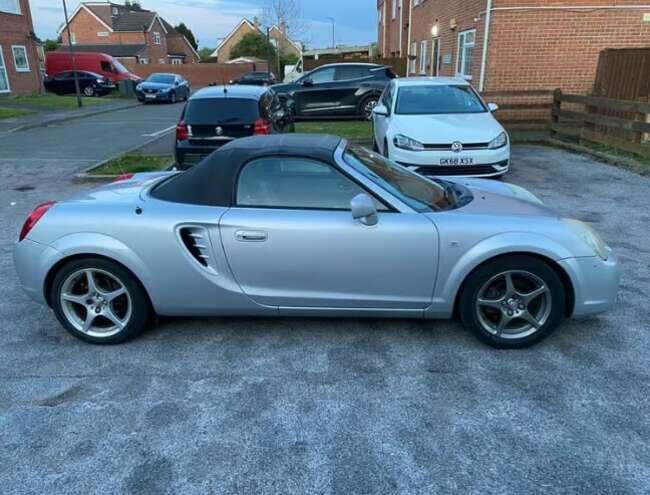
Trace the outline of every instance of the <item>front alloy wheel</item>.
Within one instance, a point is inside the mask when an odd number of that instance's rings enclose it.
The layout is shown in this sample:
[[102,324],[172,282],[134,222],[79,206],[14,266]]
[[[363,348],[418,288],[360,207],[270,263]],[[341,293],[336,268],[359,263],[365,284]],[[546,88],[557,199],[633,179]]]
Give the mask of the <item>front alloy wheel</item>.
[[372,97],[364,101],[362,105],[362,110],[364,118],[368,121],[372,120],[374,108],[378,105],[378,98]]
[[142,287],[132,274],[123,267],[109,260],[91,258],[72,262],[64,266],[55,276],[51,298],[56,316],[66,329],[75,336],[90,343],[109,344],[123,342],[141,331],[149,319],[150,313],[150,304]]
[[94,96],[95,92],[93,87],[91,86],[86,86],[83,91],[83,92],[85,96],[90,97]]
[[461,294],[459,309],[464,326],[473,331],[484,341],[495,347],[504,348],[528,347],[538,342],[550,334],[559,324],[564,316],[565,292],[563,284],[555,270],[542,260],[528,256],[516,255],[495,260],[484,265],[471,274],[467,280]]

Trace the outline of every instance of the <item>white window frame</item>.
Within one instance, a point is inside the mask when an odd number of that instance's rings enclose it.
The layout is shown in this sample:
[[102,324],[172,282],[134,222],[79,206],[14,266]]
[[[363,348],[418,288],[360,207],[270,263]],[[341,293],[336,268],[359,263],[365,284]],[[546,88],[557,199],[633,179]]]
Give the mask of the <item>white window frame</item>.
[[119,15],[119,9],[117,7],[113,6],[112,9],[112,16],[116,16]]
[[109,32],[105,31],[99,31],[101,32],[97,32],[97,37],[107,37],[109,36]]
[[397,15],[397,1],[399,0],[391,0],[392,2],[391,9],[391,15],[393,20],[396,19]]
[[14,6],[12,10],[5,10],[4,8],[0,8],[0,12],[12,14],[17,15],[22,15],[21,5],[20,4],[20,0],[14,0]]
[[158,61],[159,65],[163,65],[166,64],[166,60],[163,58],[159,58]]
[[161,37],[160,32],[153,32],[152,35],[153,43],[157,45],[160,45],[161,43]]
[[174,65],[183,65],[183,60],[180,58],[172,58],[171,60],[171,64]]
[[148,65],[149,63],[149,58],[145,57],[141,57],[139,60],[139,64],[144,65]]
[[9,93],[11,92],[11,88],[5,61],[3,53],[2,45],[0,45],[0,71],[3,71],[7,85],[7,89],[0,89],[0,94]]
[[74,32],[71,32],[70,35],[70,43],[74,45],[76,44],[76,36]]
[[[12,45],[11,48],[12,54],[14,61],[14,65],[16,73],[26,73],[31,71],[27,50],[26,46],[22,45]],[[21,49],[23,52],[26,64],[26,67],[19,67],[17,63],[15,49]]]
[[[469,80],[472,80],[472,64],[473,60],[468,60],[467,53],[467,48],[471,48],[473,52],[476,47],[476,29],[472,29],[463,31],[458,34],[456,74]],[[473,34],[474,39],[471,43],[467,43],[466,39],[469,34]]]
[[411,52],[409,58],[409,74],[413,74],[416,73],[417,67],[417,51],[418,43],[416,42],[412,42],[411,47]]
[[422,75],[426,75],[426,70],[428,59],[427,61],[428,43],[427,39],[420,42],[420,53],[419,60],[420,58],[419,69],[419,73]]

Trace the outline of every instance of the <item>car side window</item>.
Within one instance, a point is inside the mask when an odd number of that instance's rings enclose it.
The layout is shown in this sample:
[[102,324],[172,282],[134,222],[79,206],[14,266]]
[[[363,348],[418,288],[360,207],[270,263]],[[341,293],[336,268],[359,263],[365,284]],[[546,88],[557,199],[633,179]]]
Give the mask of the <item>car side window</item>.
[[389,112],[390,113],[392,108],[393,96],[394,86],[393,84],[389,84],[385,89],[385,90],[382,97],[382,102]]
[[335,68],[331,67],[314,72],[308,77],[314,82],[312,83],[317,84],[333,82],[335,77]]
[[[362,188],[329,165],[318,161],[300,158],[267,157],[251,161],[241,171],[237,187],[237,205],[245,207],[304,209],[350,210],[350,201],[357,195],[364,192]],[[387,210],[384,205],[377,201],[378,210]]]
[[366,67],[358,66],[341,66],[336,69],[336,80],[341,81],[359,79],[369,76],[369,72]]

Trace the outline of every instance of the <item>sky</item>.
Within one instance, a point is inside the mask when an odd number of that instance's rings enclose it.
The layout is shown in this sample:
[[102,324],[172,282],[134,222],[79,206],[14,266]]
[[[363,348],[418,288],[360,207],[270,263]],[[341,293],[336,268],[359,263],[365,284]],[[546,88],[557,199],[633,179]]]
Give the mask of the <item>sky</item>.
[[[376,41],[376,0],[300,0],[302,13],[300,24],[304,33],[299,41],[305,42],[308,47],[315,48],[329,47],[332,43],[332,25],[328,17],[335,17],[335,38],[337,44],[365,44]],[[220,39],[226,36],[244,16],[250,19],[259,14],[266,0],[141,0],[142,7],[151,10],[155,10],[173,25],[183,22],[190,28],[198,39],[200,47],[216,47]],[[63,21],[62,0],[30,0],[36,34],[42,39],[54,39],[58,28]],[[75,0],[67,0],[69,15],[75,10],[79,2]],[[115,3],[123,3],[123,0],[115,0]]]

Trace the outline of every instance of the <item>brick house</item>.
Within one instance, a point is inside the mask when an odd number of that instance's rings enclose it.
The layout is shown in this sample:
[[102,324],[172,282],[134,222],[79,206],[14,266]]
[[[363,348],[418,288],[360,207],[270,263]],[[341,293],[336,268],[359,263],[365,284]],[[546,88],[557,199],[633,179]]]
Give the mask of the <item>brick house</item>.
[[[266,36],[266,32],[262,31],[256,19],[252,22],[247,19],[242,19],[238,25],[221,41],[211,56],[219,62],[224,63],[228,62],[231,58],[230,54],[232,50],[241,40],[246,34],[256,32]],[[279,49],[282,54],[293,54],[300,58],[302,54],[302,48],[300,44],[291,40],[287,35],[285,26],[272,26],[269,31],[269,36],[275,47]]]
[[409,75],[464,75],[480,91],[489,93],[545,91],[560,88],[566,92],[587,93],[591,91],[595,77],[599,53],[606,48],[641,47],[650,46],[650,4],[641,0],[496,0],[378,0],[378,50],[384,57],[409,56]]
[[[175,30],[171,25],[156,13],[130,4],[123,5],[110,2],[82,2],[69,19],[72,43],[78,51],[106,53],[123,61],[129,61],[144,64],[177,64],[198,63],[200,59],[199,55],[186,38]],[[59,50],[67,50],[68,38],[65,22],[58,31],[64,44]]]
[[39,56],[38,52],[40,43],[34,33],[30,8],[28,0],[1,0],[0,5],[0,94],[27,94],[39,92],[41,88],[41,77],[39,67]]

